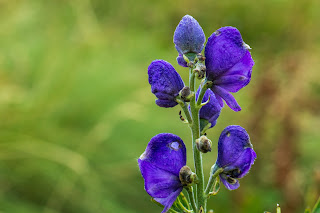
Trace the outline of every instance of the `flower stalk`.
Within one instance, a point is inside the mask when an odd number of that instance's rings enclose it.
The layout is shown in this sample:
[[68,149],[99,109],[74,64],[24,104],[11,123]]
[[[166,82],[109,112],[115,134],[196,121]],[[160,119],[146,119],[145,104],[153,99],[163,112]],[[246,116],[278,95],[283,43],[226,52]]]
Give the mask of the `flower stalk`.
[[188,192],[189,198],[192,208],[194,211],[195,213],[197,210],[197,206],[196,204],[194,195],[192,186],[190,186],[186,188],[187,192]]
[[214,164],[211,169],[209,180],[205,191],[205,197],[209,197],[208,196],[214,184],[217,177],[223,170],[223,168],[219,168],[216,164]]
[[[185,119],[179,111],[180,118],[184,123],[188,123],[192,137],[192,148],[195,172],[193,173],[187,163],[186,146],[180,137],[171,133],[161,133],[153,137],[148,144],[146,149],[138,159],[139,168],[145,181],[145,189],[150,196],[154,198],[154,201],[163,206],[162,213],[174,212],[206,213],[207,199],[212,195],[216,195],[220,188],[220,181],[228,190],[236,190],[240,185],[238,181],[248,173],[256,158],[249,136],[245,129],[236,125],[226,127],[221,134],[218,143],[218,155],[215,163],[212,167],[207,185],[205,186],[202,161],[202,153],[207,153],[214,149],[213,144],[205,134],[207,130],[214,127],[225,103],[235,111],[240,111],[241,108],[231,93],[237,92],[250,82],[252,69],[254,63],[248,50],[248,46],[244,43],[238,30],[232,27],[222,27],[208,38],[203,57],[202,52],[206,38],[200,25],[192,16],[186,15],[181,20],[175,31],[173,41],[178,52],[177,63],[183,67],[189,67],[189,85],[186,85],[179,74],[169,62],[162,60],[155,60],[148,66],[148,80],[151,86],[151,91],[157,98],[155,102],[159,107],[172,108],[179,104],[185,115]],[[186,199],[182,192],[185,187],[190,200]],[[196,88],[196,79],[202,80],[200,86]]]
[[[190,126],[192,134],[192,142],[193,152],[195,171],[198,178],[198,182],[196,188],[197,205],[200,209],[202,206],[205,210],[206,204],[206,200],[204,196],[203,197],[204,189],[204,177],[203,172],[202,157],[201,152],[197,149],[196,140],[201,137],[200,136],[200,130],[199,113],[199,109],[196,105],[196,99],[194,96],[190,101],[190,108],[192,120],[193,121],[191,125]],[[196,92],[195,89],[195,72],[192,72],[194,68],[190,68],[190,72],[189,85],[191,91]]]

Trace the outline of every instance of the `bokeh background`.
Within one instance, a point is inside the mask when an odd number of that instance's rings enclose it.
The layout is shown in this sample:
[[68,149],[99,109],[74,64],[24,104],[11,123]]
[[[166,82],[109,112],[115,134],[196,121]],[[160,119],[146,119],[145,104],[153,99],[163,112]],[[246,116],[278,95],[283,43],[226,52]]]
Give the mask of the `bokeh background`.
[[[255,64],[251,83],[235,95],[244,110],[235,113],[227,107],[224,108],[215,128],[208,130],[208,136],[215,145],[221,131],[228,125],[237,124],[247,128],[258,157],[249,175],[242,180],[239,190],[229,192],[223,186],[218,196],[210,199],[208,204],[218,213],[275,212],[276,203],[280,204],[284,213],[301,213],[305,207],[313,205],[320,194],[320,6],[319,0],[228,0],[222,1],[200,0],[164,0],[160,1],[138,0],[27,0],[0,0],[0,213],[41,213],[160,212],[160,208],[150,202],[150,198],[143,188],[143,181],[137,165],[137,159],[144,150],[150,138],[161,132],[169,132],[180,135],[190,149],[190,131],[179,119],[179,107],[166,109],[156,106],[147,79],[147,67],[153,59],[164,59],[173,64],[184,80],[188,78],[188,71],[178,66],[175,60],[177,54],[172,41],[174,30],[180,19],[186,14],[194,16],[202,26],[207,37],[220,27],[230,25],[237,27],[242,34],[244,41],[250,45]],[[206,180],[210,169],[216,158],[216,151],[204,155]],[[189,148],[188,165],[192,166],[192,156]]]

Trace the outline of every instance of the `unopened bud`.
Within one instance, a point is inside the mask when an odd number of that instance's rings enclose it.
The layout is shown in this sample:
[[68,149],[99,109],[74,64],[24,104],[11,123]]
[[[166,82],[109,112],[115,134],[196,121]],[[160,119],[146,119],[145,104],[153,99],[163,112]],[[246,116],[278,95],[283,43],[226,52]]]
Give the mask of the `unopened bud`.
[[195,95],[194,94],[190,89],[188,86],[186,86],[181,90],[180,90],[179,94],[182,100],[184,100],[186,102],[190,102],[191,98]]
[[197,63],[196,65],[196,69],[195,67],[194,71],[196,74],[197,78],[201,80],[202,79],[205,77],[206,71],[206,67],[205,65],[201,63]]
[[205,61],[206,57],[204,56],[200,53],[199,54],[198,52],[197,57],[200,61]]
[[203,135],[204,136],[202,136],[198,139],[196,141],[196,145],[198,150],[203,153],[211,152],[211,148],[212,144],[211,139],[210,141],[207,137]]
[[183,166],[180,170],[179,174],[179,178],[183,186],[187,186],[192,184],[193,183],[197,180],[196,174],[192,172],[190,168],[187,166]]

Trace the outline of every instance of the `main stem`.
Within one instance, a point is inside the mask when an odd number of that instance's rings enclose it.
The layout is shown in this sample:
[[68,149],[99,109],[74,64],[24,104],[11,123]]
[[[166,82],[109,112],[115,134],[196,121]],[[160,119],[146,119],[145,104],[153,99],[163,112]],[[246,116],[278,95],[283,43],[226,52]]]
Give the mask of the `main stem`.
[[[202,206],[206,213],[206,199],[204,195],[204,179],[202,161],[202,157],[200,152],[197,148],[196,145],[196,141],[200,136],[200,132],[199,113],[199,109],[196,105],[196,96],[194,96],[190,101],[190,108],[192,120],[193,121],[191,125],[190,125],[192,133],[192,141],[193,153],[195,169],[196,174],[198,178],[198,181],[196,189],[197,206],[199,210]],[[193,73],[193,68],[190,68],[190,72],[189,85],[190,89],[195,93],[196,93],[195,88],[195,73]]]

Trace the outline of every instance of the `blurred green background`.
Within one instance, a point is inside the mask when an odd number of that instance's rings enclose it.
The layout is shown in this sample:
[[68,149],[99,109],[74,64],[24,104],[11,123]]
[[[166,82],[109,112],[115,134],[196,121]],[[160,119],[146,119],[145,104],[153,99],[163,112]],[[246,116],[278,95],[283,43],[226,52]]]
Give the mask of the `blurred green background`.
[[[258,157],[249,175],[242,180],[239,190],[231,192],[222,187],[219,195],[209,200],[209,206],[219,213],[275,212],[276,203],[280,204],[284,213],[299,213],[305,207],[313,205],[320,193],[320,0],[228,0],[222,1],[200,0],[153,1],[143,0],[45,0],[0,0],[0,213],[18,213],[41,212],[45,213],[152,212],[161,212],[160,208],[149,201],[151,197],[143,190],[143,181],[137,165],[137,159],[144,150],[150,138],[161,132],[170,132],[181,136],[189,148],[188,165],[192,166],[190,131],[179,119],[179,107],[166,109],[156,106],[147,79],[147,67],[153,59],[164,59],[173,64],[184,80],[188,78],[186,69],[178,66],[175,60],[177,54],[172,41],[174,30],[181,18],[186,14],[194,16],[202,26],[207,37],[220,27],[230,25],[237,27],[242,34],[244,41],[250,45],[255,64],[251,83],[234,96],[244,110],[236,113],[225,106],[215,128],[208,130],[208,136],[216,146],[220,132],[228,125],[237,124],[247,128]],[[217,155],[214,151],[204,156],[206,180]]]

